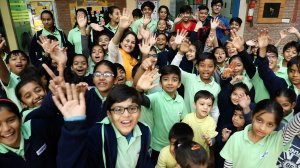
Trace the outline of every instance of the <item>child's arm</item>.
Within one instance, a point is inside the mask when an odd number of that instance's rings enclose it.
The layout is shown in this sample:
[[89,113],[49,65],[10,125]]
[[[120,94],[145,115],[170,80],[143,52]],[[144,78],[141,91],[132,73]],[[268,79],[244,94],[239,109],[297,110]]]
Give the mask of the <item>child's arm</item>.
[[294,34],[295,34],[299,41],[300,39],[300,34],[298,30],[294,27],[291,27],[287,29],[289,33]]
[[137,86],[136,85],[138,81],[145,71],[154,69],[155,67],[156,61],[157,63],[157,58],[151,57],[147,58],[146,58],[139,67],[134,77],[133,84],[133,86]]
[[287,88],[287,84],[284,79],[281,78],[276,76],[274,72],[269,68],[269,62],[267,58],[266,57],[266,48],[269,43],[269,38],[268,32],[267,30],[263,30],[258,37],[258,40],[259,54],[257,58],[258,70],[259,74],[265,85],[271,97],[276,93],[276,91],[282,88]]
[[158,71],[158,69],[154,68],[156,69],[150,70],[145,71],[137,82],[136,89],[137,91],[142,92],[147,91],[159,85],[159,83],[154,84],[152,83],[160,77],[160,75],[156,75]]
[[287,29],[284,29],[280,31],[280,39],[276,42],[277,43],[273,46],[278,47],[280,43],[288,34],[286,33],[288,33]]
[[212,42],[213,46],[214,47],[218,47],[218,40],[216,34],[216,29],[219,25],[220,24],[220,20],[217,18],[211,20],[211,24],[210,35],[208,36],[212,36],[214,37]]
[[282,138],[283,136],[283,143],[286,144],[291,141],[294,137],[300,133],[300,113],[297,113],[294,117],[292,121],[290,122],[282,129],[283,133]]
[[[6,66],[6,65],[2,58],[0,58],[0,80],[4,83],[2,84],[8,85],[10,80],[10,73],[7,67]],[[4,48],[5,44],[5,40],[2,40],[0,44],[0,50]]]

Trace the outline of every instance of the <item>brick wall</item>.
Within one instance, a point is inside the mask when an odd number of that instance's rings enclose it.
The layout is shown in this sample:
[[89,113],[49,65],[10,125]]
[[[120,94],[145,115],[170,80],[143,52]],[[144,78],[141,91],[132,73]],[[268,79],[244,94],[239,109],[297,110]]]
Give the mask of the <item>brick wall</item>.
[[[295,23],[292,23],[292,19],[295,7],[295,1],[299,1],[298,0],[286,0],[286,3],[283,15],[283,18],[287,18],[290,19],[290,23],[267,24],[259,24],[256,22],[257,18],[259,4],[259,0],[257,0],[256,7],[254,13],[253,23],[253,27],[250,27],[250,23],[247,22],[245,25],[244,37],[246,41],[247,40],[254,38],[252,37],[257,37],[258,32],[262,29],[264,28],[268,28],[271,36],[273,40],[273,44],[275,44],[280,37],[280,33],[279,35],[280,30],[293,26],[300,30],[300,2],[299,2],[298,7],[298,11]],[[282,41],[279,47],[279,51],[281,54],[283,46],[288,42],[292,40],[296,40],[297,39],[294,35],[289,35]]]
[[[70,30],[71,30],[73,25],[71,25],[70,12],[69,3],[76,2],[76,0],[56,0],[55,3],[56,3],[57,15],[58,20],[59,28],[63,30],[65,32],[66,36]],[[108,2],[108,6],[112,6],[113,5],[117,6],[121,9],[125,8],[126,6],[126,0],[107,0]]]

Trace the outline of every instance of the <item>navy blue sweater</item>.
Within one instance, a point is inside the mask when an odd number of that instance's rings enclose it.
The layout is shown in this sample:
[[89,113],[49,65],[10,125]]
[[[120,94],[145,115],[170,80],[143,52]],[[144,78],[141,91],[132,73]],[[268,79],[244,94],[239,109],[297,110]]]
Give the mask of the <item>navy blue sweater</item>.
[[40,167],[47,168],[56,168],[56,163],[57,145],[60,133],[60,125],[54,124],[57,123],[50,120],[31,120],[31,135],[29,139],[25,140],[24,146],[25,154],[25,158],[22,157],[12,152],[9,152],[4,154],[0,153],[0,167],[3,168],[42,168]]
[[[85,126],[85,121],[75,121],[71,122],[66,122],[64,128],[63,126],[61,137],[59,141],[58,155],[57,159],[58,167],[81,168],[104,167],[105,162],[107,168],[115,168],[116,163],[117,159],[117,141],[115,133],[113,128],[111,124],[104,124],[100,123],[94,124],[93,128],[87,129]],[[136,167],[141,168],[145,168],[152,167],[149,152],[148,153],[150,142],[150,132],[149,128],[140,123],[137,123],[142,133],[141,142],[141,149],[137,165]],[[104,127],[104,135],[105,139],[102,139],[102,124]],[[103,160],[103,151],[104,151],[106,160]],[[104,146],[102,145],[104,140]]]

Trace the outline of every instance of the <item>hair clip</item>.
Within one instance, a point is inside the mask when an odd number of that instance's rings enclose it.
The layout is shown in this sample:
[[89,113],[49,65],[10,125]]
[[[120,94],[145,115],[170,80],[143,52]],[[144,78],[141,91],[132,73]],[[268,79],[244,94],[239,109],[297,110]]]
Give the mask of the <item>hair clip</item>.
[[197,144],[196,144],[192,146],[191,149],[192,150],[197,150],[201,148],[201,146]]
[[180,147],[181,146],[180,142],[178,145],[177,143],[177,147]]

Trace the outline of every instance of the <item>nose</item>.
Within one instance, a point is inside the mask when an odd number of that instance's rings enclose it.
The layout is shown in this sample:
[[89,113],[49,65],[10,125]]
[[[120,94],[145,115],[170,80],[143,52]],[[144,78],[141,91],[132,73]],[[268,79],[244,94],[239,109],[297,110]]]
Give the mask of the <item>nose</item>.
[[3,122],[2,125],[1,130],[2,128],[2,132],[6,132],[9,131],[10,127],[6,122]]
[[267,125],[263,124],[260,126],[260,130],[263,131],[266,129],[266,126]]
[[39,94],[35,93],[33,93],[33,97],[35,100],[39,98],[40,97]]

